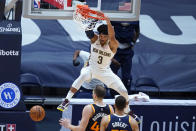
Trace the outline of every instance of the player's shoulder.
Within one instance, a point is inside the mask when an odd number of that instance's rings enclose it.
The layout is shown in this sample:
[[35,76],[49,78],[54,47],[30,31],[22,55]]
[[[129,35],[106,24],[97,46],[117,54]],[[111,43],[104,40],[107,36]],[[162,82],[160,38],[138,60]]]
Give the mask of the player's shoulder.
[[86,105],[83,109],[83,115],[86,116],[92,116],[94,114],[94,110],[92,109],[91,105]]
[[87,105],[83,108],[83,110],[90,111],[92,110],[92,108],[91,104]]
[[107,105],[112,108],[113,108],[112,105],[108,104],[105,105]]
[[89,104],[85,106],[83,110],[88,111],[90,113],[94,112],[93,113],[95,112],[95,108],[93,104]]
[[108,115],[103,116],[102,120],[103,118],[103,121],[108,121],[106,122],[110,121],[111,117],[110,119],[111,115],[110,114]]
[[82,56],[87,56],[87,57],[91,54],[89,52],[82,50],[81,49],[79,55]]
[[112,106],[113,105],[108,104],[109,109],[111,114],[114,114],[114,110]]
[[86,104],[84,108],[89,109],[91,108],[93,104],[88,104],[87,106]]

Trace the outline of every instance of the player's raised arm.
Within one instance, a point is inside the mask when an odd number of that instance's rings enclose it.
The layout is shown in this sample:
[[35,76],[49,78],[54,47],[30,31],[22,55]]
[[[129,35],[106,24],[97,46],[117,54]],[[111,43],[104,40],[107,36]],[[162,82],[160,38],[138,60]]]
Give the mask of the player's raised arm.
[[92,45],[98,38],[98,37],[94,32],[93,30],[86,30],[85,32],[87,37],[90,39]]
[[134,118],[130,116],[131,117],[131,121],[130,124],[133,131],[139,131],[138,123]]
[[111,50],[115,53],[117,50],[119,44],[115,37],[115,34],[113,26],[112,26],[109,18],[107,17],[105,17],[105,19],[107,23],[108,29],[108,33],[110,42],[110,46]]

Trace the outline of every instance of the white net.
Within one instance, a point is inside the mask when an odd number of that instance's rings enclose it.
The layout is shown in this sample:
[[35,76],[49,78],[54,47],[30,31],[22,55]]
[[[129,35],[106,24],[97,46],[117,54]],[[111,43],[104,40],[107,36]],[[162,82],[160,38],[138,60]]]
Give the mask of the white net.
[[78,8],[74,11],[73,16],[73,20],[80,25],[81,28],[87,30],[93,30],[95,27],[97,23],[102,23],[102,20],[100,20],[92,18],[88,18],[84,16],[80,13],[79,13],[78,9],[79,10]]

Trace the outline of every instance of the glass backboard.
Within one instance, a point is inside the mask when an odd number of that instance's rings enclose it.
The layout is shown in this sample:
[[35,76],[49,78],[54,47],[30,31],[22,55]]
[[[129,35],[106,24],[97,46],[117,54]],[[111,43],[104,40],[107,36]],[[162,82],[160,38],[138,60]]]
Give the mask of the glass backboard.
[[35,19],[73,19],[73,13],[75,8],[77,4],[84,4],[88,5],[91,9],[101,11],[113,21],[135,21],[139,19],[140,9],[140,5],[141,1],[139,0],[24,0],[23,3],[23,17]]

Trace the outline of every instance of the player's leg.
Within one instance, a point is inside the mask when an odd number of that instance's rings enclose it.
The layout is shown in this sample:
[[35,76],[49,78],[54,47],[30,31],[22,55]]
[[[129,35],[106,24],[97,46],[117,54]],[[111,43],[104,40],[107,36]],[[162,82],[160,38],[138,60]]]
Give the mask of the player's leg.
[[[120,67],[117,66],[113,63],[111,63],[110,68],[111,66],[111,71],[112,69],[113,73],[117,74],[120,68]],[[118,51],[117,52],[114,57],[115,61],[116,59],[122,66],[121,59],[122,59],[121,56]],[[113,97],[118,94],[115,90],[111,89],[110,88],[110,93],[112,97]]]
[[126,89],[124,85],[122,86],[123,83],[120,81],[116,81],[118,82],[113,83],[108,87],[111,88],[115,90],[121,95],[125,97],[127,101],[127,105],[124,111],[125,113],[131,115],[139,124],[140,122],[140,120],[138,116],[132,112],[132,109],[131,111],[129,106],[129,102],[128,91],[127,93]]
[[119,77],[110,70],[108,70],[103,73],[97,75],[97,79],[101,80],[104,84],[106,84],[107,87],[113,89],[118,92],[118,93],[126,98],[127,102],[127,107],[125,112],[128,113],[130,110],[128,105],[129,101],[129,98],[127,90],[122,82]]
[[125,113],[129,113],[130,110],[129,105],[129,98],[127,90],[124,85],[120,79],[121,78],[116,79],[118,78],[114,78],[115,82],[114,82],[108,86],[110,88],[114,90],[120,94],[121,95],[125,97],[127,102],[127,107],[125,109]]
[[122,82],[119,77],[114,74],[112,78],[113,78],[113,83],[109,84],[111,85],[109,86],[108,87],[113,89],[117,91],[118,93],[126,98],[127,102],[127,106],[124,111],[126,113],[130,115],[139,123],[140,123],[140,120],[138,116],[131,111],[133,110],[130,110],[129,105],[129,98],[128,93],[126,89],[126,88]]
[[91,78],[91,72],[89,67],[85,67],[87,68],[82,68],[80,75],[73,83],[65,99],[57,108],[58,110],[63,111],[67,108],[68,105],[70,100],[73,96],[80,88],[84,81],[92,79]]

